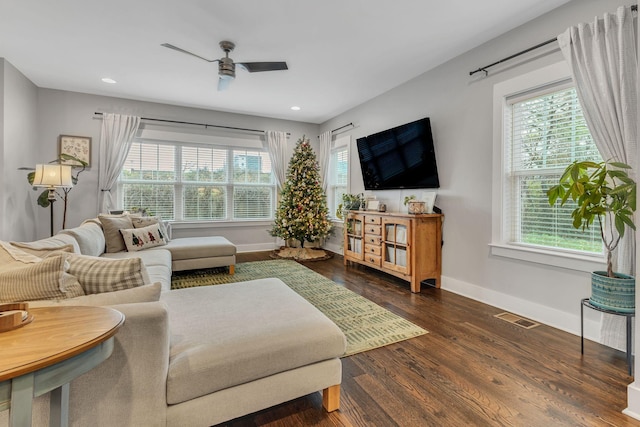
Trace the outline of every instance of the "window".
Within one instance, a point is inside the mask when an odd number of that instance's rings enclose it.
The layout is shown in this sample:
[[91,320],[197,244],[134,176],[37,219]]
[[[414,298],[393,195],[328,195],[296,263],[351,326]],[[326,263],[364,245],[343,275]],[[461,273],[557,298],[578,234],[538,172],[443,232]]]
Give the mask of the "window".
[[[492,246],[507,247],[511,249],[567,256],[601,258],[603,253],[599,230],[596,226],[586,231],[576,229],[572,226],[571,213],[576,205],[569,200],[563,208],[557,203],[553,208],[548,204],[547,189],[556,183],[567,165],[576,160],[602,160],[588,129],[571,79],[567,77],[544,79],[544,72],[536,76],[533,72],[526,76],[496,85],[494,91],[496,106],[493,114],[500,114],[495,128],[497,153],[501,153],[499,177],[494,176],[494,225]],[[508,256],[502,251],[498,250],[491,253]],[[547,259],[540,262],[555,264]]]
[[350,139],[347,137],[336,141],[336,142],[330,153],[329,178],[329,184],[327,190],[327,198],[330,215],[334,216],[338,207],[342,202],[342,195],[348,192],[349,153],[348,147]]
[[602,244],[597,226],[585,232],[572,227],[571,212],[575,207],[575,203],[567,203],[562,207],[558,204],[552,207],[548,204],[547,189],[556,183],[567,165],[576,160],[602,160],[588,129],[573,86],[563,87],[546,87],[537,92],[506,99],[508,107],[505,111],[507,158],[505,162],[507,175],[505,191],[508,195],[506,209],[510,218],[508,242],[582,251],[602,254]]
[[222,146],[140,140],[132,144],[119,180],[119,192],[123,209],[142,207],[167,219],[190,221],[199,220],[272,220],[274,210],[275,186],[268,153],[262,150],[229,148]]

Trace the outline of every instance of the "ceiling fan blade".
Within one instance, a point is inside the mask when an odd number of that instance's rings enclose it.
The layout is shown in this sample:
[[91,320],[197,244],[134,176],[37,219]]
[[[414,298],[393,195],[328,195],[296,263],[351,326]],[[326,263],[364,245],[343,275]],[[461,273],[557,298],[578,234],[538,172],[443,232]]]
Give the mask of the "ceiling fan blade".
[[219,77],[218,86],[218,91],[223,91],[229,88],[230,85],[234,78],[230,76],[223,75]]
[[249,72],[277,71],[280,70],[288,70],[286,62],[243,62],[241,63],[236,63],[236,65],[240,66]]
[[198,55],[168,43],[162,43],[161,46],[175,50],[198,58],[208,62],[218,62],[219,60],[220,59],[215,59],[211,60]]

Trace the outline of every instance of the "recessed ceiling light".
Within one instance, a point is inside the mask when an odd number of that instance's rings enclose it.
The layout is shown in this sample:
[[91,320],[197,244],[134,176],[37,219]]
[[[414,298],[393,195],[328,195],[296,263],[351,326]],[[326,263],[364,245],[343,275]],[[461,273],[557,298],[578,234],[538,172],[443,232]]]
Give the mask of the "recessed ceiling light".
[[291,110],[296,111],[302,110],[301,109],[301,107],[297,106],[293,106],[292,105]]
[[106,77],[101,79],[102,81],[102,82],[106,83],[113,84],[117,83],[114,79]]

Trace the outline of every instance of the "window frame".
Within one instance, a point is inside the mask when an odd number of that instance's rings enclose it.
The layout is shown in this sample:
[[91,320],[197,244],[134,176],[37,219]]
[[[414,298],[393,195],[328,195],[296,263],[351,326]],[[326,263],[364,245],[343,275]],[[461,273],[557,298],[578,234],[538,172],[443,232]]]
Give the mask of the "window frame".
[[508,179],[505,173],[505,166],[506,143],[507,139],[504,112],[514,95],[521,94],[551,85],[560,85],[564,81],[571,80],[571,74],[567,63],[563,61],[513,78],[494,85],[493,96],[493,162],[492,197],[492,230],[490,246],[490,252],[492,256],[503,257],[574,270],[588,272],[601,269],[605,266],[604,254],[591,254],[547,247],[533,247],[512,243],[507,240],[509,224],[505,206],[504,188]]
[[[233,182],[233,167],[234,153],[238,151],[256,152],[265,153],[268,157],[268,151],[262,143],[251,142],[243,144],[241,139],[231,145],[227,138],[208,137],[207,135],[198,135],[188,134],[183,138],[181,133],[149,131],[149,136],[141,135],[134,139],[134,143],[146,143],[174,147],[174,167],[175,179],[171,181],[158,181],[157,184],[165,184],[172,185],[174,190],[174,199],[173,203],[174,217],[171,221],[176,225],[185,224],[199,224],[203,225],[222,224],[252,224],[271,223],[274,218],[276,206],[276,188],[275,177],[272,169],[270,183],[261,183],[254,185],[243,182]],[[183,192],[185,187],[195,184],[191,181],[184,181],[182,175],[182,147],[197,147],[226,150],[227,159],[227,178],[224,183],[210,182],[212,183],[203,182],[204,186],[215,186],[224,187],[226,194],[224,218],[198,219],[184,219]],[[248,219],[234,218],[234,201],[233,196],[235,188],[253,187],[270,188],[271,206],[269,218],[254,218]],[[147,183],[156,183],[143,180],[130,180],[124,181],[119,177],[117,183],[119,206],[123,206],[124,193],[122,189],[124,184]],[[215,143],[217,139],[223,140],[219,143]]]

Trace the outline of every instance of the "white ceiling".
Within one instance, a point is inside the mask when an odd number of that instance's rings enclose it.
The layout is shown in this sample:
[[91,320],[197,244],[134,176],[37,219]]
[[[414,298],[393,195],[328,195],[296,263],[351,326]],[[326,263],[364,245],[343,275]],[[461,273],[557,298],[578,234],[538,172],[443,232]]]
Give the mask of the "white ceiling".
[[[316,123],[321,123],[509,30],[563,4],[569,0],[189,0],[0,0],[0,54],[39,87],[81,92]],[[236,62],[267,61],[287,61],[290,70],[250,74],[238,69],[236,79],[227,91],[217,92],[217,65],[159,46],[167,42],[211,59],[223,57],[217,42],[227,39],[237,43],[231,56]],[[111,77],[118,82],[111,85],[101,82],[101,77]],[[289,110],[292,105],[301,106],[300,112]]]

